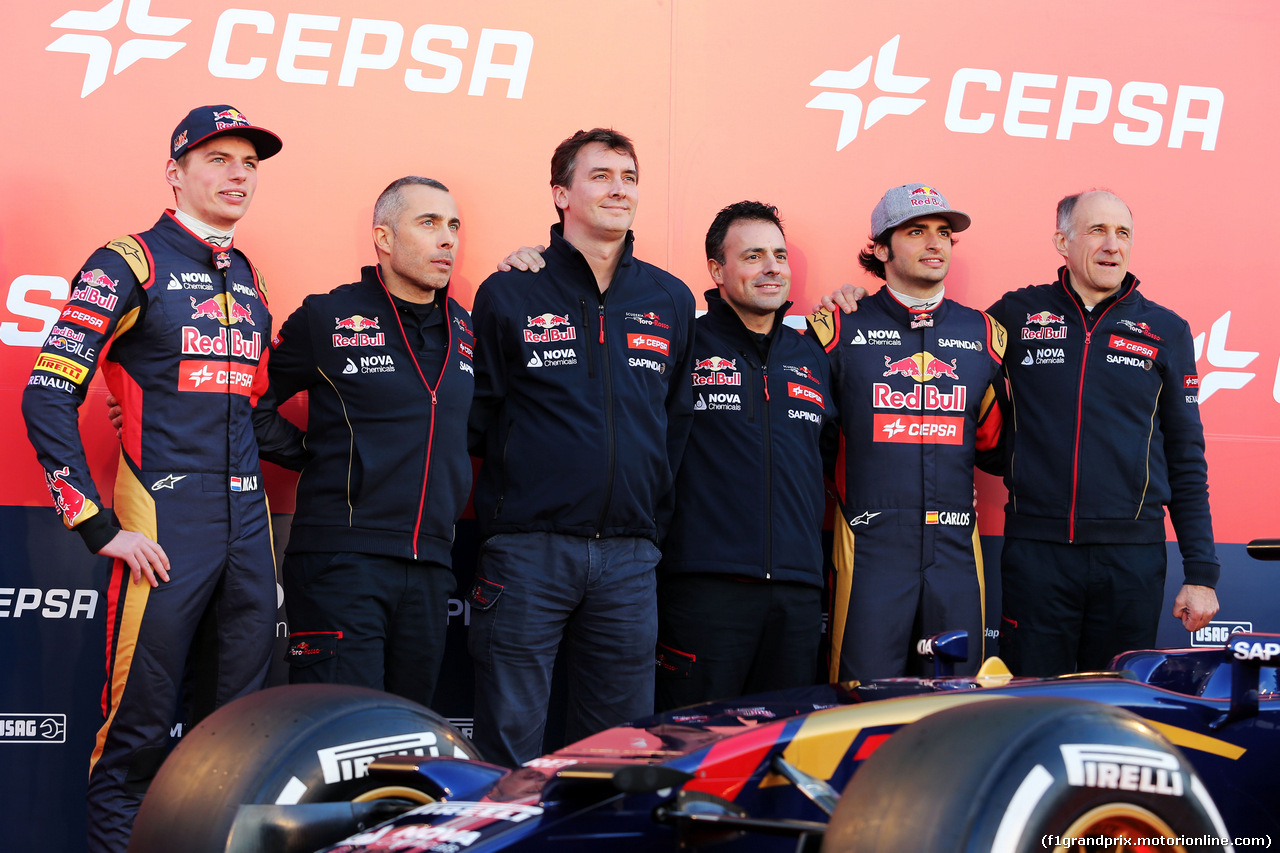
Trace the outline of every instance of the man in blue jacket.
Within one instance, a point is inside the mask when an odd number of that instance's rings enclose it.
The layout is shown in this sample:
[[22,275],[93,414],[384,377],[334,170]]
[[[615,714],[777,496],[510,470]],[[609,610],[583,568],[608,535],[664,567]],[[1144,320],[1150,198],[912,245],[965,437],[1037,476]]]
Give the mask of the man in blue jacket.
[[1054,246],[1066,261],[1055,282],[1009,292],[989,310],[1009,331],[1010,345],[1004,362],[1015,419],[1006,418],[1005,482],[1009,490],[1002,561],[1001,655],[1017,675],[1046,675],[1104,668],[1119,651],[1154,646],[1166,572],[1164,505],[1168,506],[1182,555],[1185,582],[1176,597],[1172,612],[1190,632],[1205,626],[1219,608],[1214,588],[1219,572],[1212,531],[1194,349],[1188,324],[1173,312],[1144,298],[1128,268],[1134,221],[1126,203],[1107,191],[1091,191],[1066,197],[1058,205]]
[[553,665],[559,649],[566,654],[569,689],[567,736],[571,741],[652,711],[656,632],[655,571],[663,529],[670,518],[674,478],[692,421],[692,401],[686,379],[692,371],[694,299],[681,280],[633,257],[631,225],[638,200],[639,170],[631,140],[609,129],[578,132],[558,145],[551,164],[552,199],[562,223],[553,227],[542,272],[508,271],[489,276],[475,295],[476,385],[470,428],[472,450],[483,459],[474,501],[482,542],[474,585],[467,595],[473,610],[468,642],[476,672],[475,740],[487,759],[513,767],[540,755]]
[[821,594],[824,582],[821,531],[825,502],[820,436],[835,410],[828,358],[819,343],[784,324],[791,277],[784,232],[775,207],[745,200],[720,210],[706,234],[707,265],[716,287],[705,292],[708,312],[697,320],[693,370],[689,376],[694,398],[694,426],[677,478],[677,512],[666,540],[660,569],[657,708],[663,710],[710,700],[813,683],[821,631]]
[[270,391],[254,420],[263,447],[280,446],[279,432],[297,433],[288,423],[272,416],[274,405],[304,390],[310,394],[305,454],[299,439],[288,454],[264,454],[264,458],[295,468],[304,463],[297,489],[297,504],[282,572],[289,626],[290,683],[343,683],[380,689],[430,704],[444,655],[449,594],[456,588],[450,564],[455,522],[463,510],[471,485],[471,465],[466,446],[466,424],[474,386],[473,337],[468,313],[447,294],[461,227],[457,205],[446,187],[438,181],[411,175],[388,185],[375,204],[372,235],[379,264],[363,268],[360,280],[307,298],[282,326],[269,354]]

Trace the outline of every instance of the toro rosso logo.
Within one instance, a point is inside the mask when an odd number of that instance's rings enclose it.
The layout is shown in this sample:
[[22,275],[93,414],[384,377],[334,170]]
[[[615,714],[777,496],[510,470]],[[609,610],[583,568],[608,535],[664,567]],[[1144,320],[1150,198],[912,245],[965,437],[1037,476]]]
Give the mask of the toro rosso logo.
[[782,368],[804,378],[812,382],[816,385],[821,385],[820,381],[815,374],[811,371],[809,367],[805,365],[797,366],[784,364]]
[[1118,321],[1122,325],[1134,332],[1140,334],[1153,340],[1159,341],[1163,339],[1153,331],[1149,325],[1144,322],[1137,322],[1123,319]]
[[222,325],[233,325],[243,321],[247,322],[251,325],[255,325],[250,307],[237,302],[231,294],[219,293],[198,303],[194,297],[189,297],[193,309],[192,319],[206,318],[218,320]]
[[[530,328],[524,329],[523,336],[526,343],[549,343],[576,340],[576,331],[568,317],[548,312],[540,315],[527,317],[527,323]],[[559,326],[568,327],[562,330]],[[540,328],[541,332],[533,331]]]
[[919,382],[924,382],[939,377],[945,377],[958,381],[957,364],[954,358],[949,363],[945,362],[926,351],[893,361],[888,356],[884,356],[886,369],[882,375],[886,377],[897,375],[907,376]]

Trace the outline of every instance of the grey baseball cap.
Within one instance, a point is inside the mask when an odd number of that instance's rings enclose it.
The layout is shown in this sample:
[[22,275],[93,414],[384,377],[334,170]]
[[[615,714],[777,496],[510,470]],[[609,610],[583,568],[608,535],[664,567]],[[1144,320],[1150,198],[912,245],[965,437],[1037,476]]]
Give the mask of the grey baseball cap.
[[951,208],[946,198],[936,188],[920,183],[911,183],[888,190],[873,210],[871,220],[873,236],[878,236],[889,230],[917,217],[939,215],[948,219],[954,232],[963,231],[971,225],[971,218],[966,214]]

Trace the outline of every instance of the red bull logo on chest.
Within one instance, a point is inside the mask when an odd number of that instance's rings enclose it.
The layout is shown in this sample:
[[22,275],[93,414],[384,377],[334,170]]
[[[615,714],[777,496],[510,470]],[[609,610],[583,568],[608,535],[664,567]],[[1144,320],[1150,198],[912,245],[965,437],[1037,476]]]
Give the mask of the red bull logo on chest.
[[[577,340],[576,331],[568,317],[548,312],[540,315],[527,317],[527,323],[530,328],[524,330],[523,336],[525,341],[529,343],[547,343]],[[540,333],[532,329],[542,329]],[[559,326],[568,327],[560,330]]]

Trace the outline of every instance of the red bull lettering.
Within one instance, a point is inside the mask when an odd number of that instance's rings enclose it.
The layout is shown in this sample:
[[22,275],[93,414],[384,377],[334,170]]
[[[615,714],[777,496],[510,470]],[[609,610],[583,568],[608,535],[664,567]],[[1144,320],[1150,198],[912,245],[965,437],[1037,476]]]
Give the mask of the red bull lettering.
[[1068,328],[1064,326],[1057,328],[1044,328],[1034,329],[1024,326],[1021,330],[1020,336],[1023,341],[1031,341],[1061,340],[1066,338],[1068,333]]
[[877,408],[924,411],[934,410],[959,412],[965,410],[967,389],[965,385],[956,385],[951,392],[943,392],[937,386],[929,385],[918,386],[908,393],[894,391],[891,386],[885,383],[873,383],[873,406]]
[[119,298],[113,294],[104,294],[95,287],[88,285],[74,289],[69,300],[75,302],[85,302],[108,311],[114,310]]
[[385,334],[381,332],[371,335],[361,332],[350,336],[346,336],[336,333],[332,337],[332,346],[337,347],[350,347],[381,346],[385,345]]
[[260,333],[254,331],[248,338],[236,329],[221,328],[217,337],[213,337],[203,334],[198,328],[185,325],[182,329],[182,354],[187,355],[209,355],[238,357],[257,362],[261,356],[262,346]]

